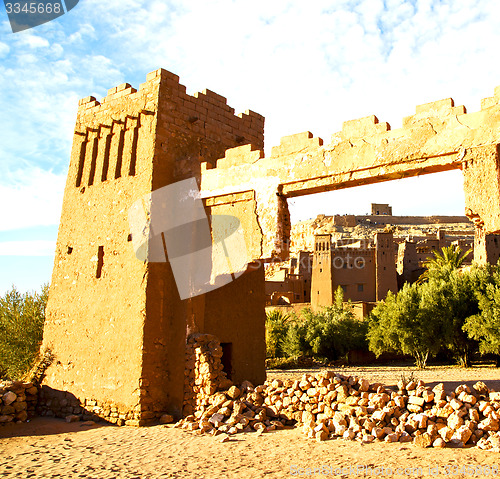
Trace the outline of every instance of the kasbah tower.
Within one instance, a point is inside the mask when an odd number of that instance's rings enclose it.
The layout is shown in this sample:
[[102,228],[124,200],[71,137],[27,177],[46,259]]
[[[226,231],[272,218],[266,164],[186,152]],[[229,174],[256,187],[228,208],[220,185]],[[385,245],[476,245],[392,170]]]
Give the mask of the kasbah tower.
[[[131,205],[144,195],[170,184],[193,177],[199,182],[203,161],[209,169],[231,148],[251,143],[251,148],[263,149],[264,117],[251,111],[238,115],[226,103],[226,98],[208,90],[190,97],[176,75],[161,69],[149,74],[137,91],[127,83],[111,89],[100,103],[93,96],[81,100],[79,104],[46,317],[42,350],[50,350],[54,359],[46,371],[41,394],[42,414],[61,416],[76,414],[99,417],[118,424],[143,425],[167,412],[177,417],[190,412],[199,393],[212,394],[225,376],[237,383],[247,379],[258,385],[265,380],[264,273],[262,266],[255,266],[226,286],[193,298],[181,301],[169,262],[140,261],[134,254],[128,216]],[[186,342],[193,333],[199,339]],[[229,201],[225,211],[229,214],[232,206]]]

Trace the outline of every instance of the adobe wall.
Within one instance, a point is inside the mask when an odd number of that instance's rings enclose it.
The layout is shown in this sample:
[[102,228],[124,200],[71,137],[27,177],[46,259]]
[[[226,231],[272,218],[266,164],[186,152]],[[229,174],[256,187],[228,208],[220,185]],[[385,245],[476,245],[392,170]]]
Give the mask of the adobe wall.
[[371,206],[371,214],[374,215],[387,215],[392,216],[392,207],[388,204],[378,204],[372,203]]
[[331,243],[331,235],[327,234],[323,235],[316,235],[315,240],[315,245],[313,255],[313,263],[311,285],[311,307],[316,308],[323,306],[331,305],[334,299],[332,285],[332,266]]
[[356,223],[369,221],[373,223],[381,224],[400,225],[400,224],[407,225],[405,224],[423,225],[436,224],[434,225],[445,224],[468,223],[470,222],[467,216],[441,216],[437,215],[429,216],[402,216],[380,215],[366,215],[362,216],[356,216]]
[[[58,235],[52,279],[46,313],[43,347],[51,349],[56,359],[47,370],[44,384],[47,395],[46,401],[57,412],[59,397],[51,401],[50,390],[71,392],[76,408],[89,401],[104,408],[112,396],[114,405],[121,411],[135,411],[141,400],[143,354],[142,354],[146,296],[143,282],[148,272],[147,265],[135,258],[130,240],[128,218],[124,213],[138,197],[151,191],[153,158],[155,154],[156,111],[158,100],[158,86],[147,82],[136,92],[125,84],[115,89],[99,104],[92,96],[80,101]],[[140,419],[139,415],[128,420]]]
[[500,257],[500,235],[489,234],[489,235],[483,233],[483,231],[479,228],[475,235],[474,242],[474,260],[481,264],[487,263],[496,264]]
[[376,301],[383,300],[387,295],[388,291],[395,293],[398,291],[397,280],[395,250],[394,242],[392,233],[377,233],[375,237],[375,249],[376,271]]
[[231,344],[233,367],[228,376],[235,384],[239,384],[246,379],[254,384],[262,384],[266,379],[265,364],[266,353],[265,336],[265,311],[264,268],[262,263],[250,263],[247,272],[222,288],[217,289],[205,295],[205,307],[204,330],[216,336],[222,344]]

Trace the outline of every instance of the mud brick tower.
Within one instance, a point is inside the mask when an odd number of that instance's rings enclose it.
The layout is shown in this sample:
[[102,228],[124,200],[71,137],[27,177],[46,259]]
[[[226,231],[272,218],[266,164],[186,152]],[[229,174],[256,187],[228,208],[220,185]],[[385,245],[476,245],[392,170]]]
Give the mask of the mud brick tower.
[[112,89],[100,103],[93,96],[81,100],[79,104],[47,310],[43,347],[51,350],[55,359],[46,372],[42,393],[43,414],[65,415],[75,413],[101,416],[116,423],[141,424],[166,412],[181,416],[185,389],[185,357],[187,333],[211,333],[222,345],[222,363],[234,381],[250,380],[259,383],[265,379],[264,300],[264,275],[262,267],[255,267],[224,287],[191,299],[181,300],[168,261],[155,263],[138,260],[134,254],[128,219],[128,210],[139,197],[172,183],[195,176],[199,183],[202,161],[209,168],[231,148],[247,144],[263,149],[264,117],[251,111],[236,116],[223,97],[209,90],[190,96],[174,74],[161,69],[151,73],[137,91],[127,83]]

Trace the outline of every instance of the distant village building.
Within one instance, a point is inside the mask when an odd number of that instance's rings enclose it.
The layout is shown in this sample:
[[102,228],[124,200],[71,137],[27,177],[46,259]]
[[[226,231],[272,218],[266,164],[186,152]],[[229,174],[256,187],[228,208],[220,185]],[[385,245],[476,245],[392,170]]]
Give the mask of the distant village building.
[[342,240],[332,244],[331,235],[317,235],[313,257],[313,267],[311,289],[311,306],[315,308],[332,304],[338,286],[343,289],[345,298],[353,301],[372,302],[385,298],[389,290],[397,292],[397,278],[394,253],[395,251],[393,233],[376,233],[374,241],[362,240]]
[[[284,306],[299,303],[310,303],[313,309],[332,304],[336,289],[340,286],[344,292],[344,299],[352,301],[359,311],[358,317],[363,317],[370,308],[370,304],[385,298],[388,291],[397,292],[405,282],[414,283],[425,270],[424,263],[444,247],[457,244],[463,252],[471,250],[464,263],[470,264],[474,256],[473,249],[480,249],[475,253],[487,262],[496,263],[500,257],[500,235],[487,235],[474,241],[474,230],[467,217],[439,216],[392,216],[391,205],[371,203],[371,215],[363,216],[347,215],[319,216],[308,226],[306,222],[292,227],[291,244],[297,249],[290,259],[266,278],[266,302],[268,306],[280,305]],[[396,236],[386,228],[392,225],[389,229],[412,226],[411,232],[418,231],[421,235],[411,234]],[[454,225],[463,226],[448,226],[449,231],[442,228],[431,234],[427,233],[427,225]],[[350,237],[360,231],[355,226],[369,228],[369,237],[362,238]],[[372,221],[376,214],[383,217]],[[385,224],[386,229],[380,233]]]
[[309,303],[311,299],[312,256],[312,253],[305,251],[300,251],[296,257],[290,259],[290,267],[282,267],[269,278],[265,281],[266,305],[286,305],[294,303]]
[[500,235],[492,234],[485,235],[476,235],[474,241],[475,260],[481,263],[485,263],[496,264],[500,257]]
[[458,245],[463,252],[471,251],[465,259],[464,264],[471,264],[473,259],[473,254],[474,242],[473,238],[452,240],[447,237],[444,230],[439,230],[435,238],[416,238],[408,239],[398,244],[397,263],[398,280],[400,288],[406,282],[411,283],[415,282],[425,270],[425,262],[434,257],[434,253],[439,252],[443,247],[447,247],[453,244]]
[[392,216],[392,208],[393,207],[388,204],[380,204],[372,203],[371,206],[371,214],[374,215],[387,215]]

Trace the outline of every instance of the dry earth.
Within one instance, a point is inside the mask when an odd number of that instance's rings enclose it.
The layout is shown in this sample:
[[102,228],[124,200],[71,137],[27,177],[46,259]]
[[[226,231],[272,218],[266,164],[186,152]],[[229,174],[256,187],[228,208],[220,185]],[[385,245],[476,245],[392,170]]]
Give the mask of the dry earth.
[[[0,427],[0,477],[87,478],[245,478],[265,477],[270,478],[293,477],[449,477],[460,478],[500,476],[500,458],[498,454],[473,448],[459,449],[419,449],[411,444],[387,443],[364,444],[334,440],[321,443],[306,439],[297,429],[270,432],[259,436],[255,433],[235,435],[230,441],[223,443],[217,438],[191,433],[170,427],[158,426],[139,428],[66,423],[60,419],[36,418],[29,423]],[[395,384],[402,374],[408,378],[411,373],[430,384],[444,382],[447,389],[467,381],[470,385],[481,379],[491,388],[500,390],[500,370],[485,367],[469,369],[431,367],[425,371],[389,366],[342,368],[342,374],[363,376],[373,382],[382,382],[388,385]],[[268,378],[299,377],[304,371],[269,371]]]

